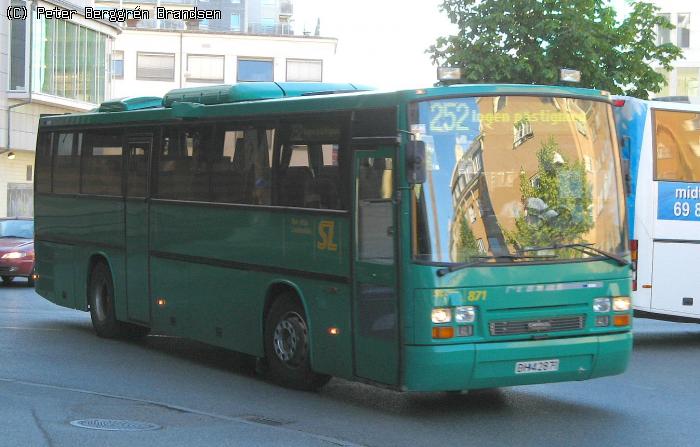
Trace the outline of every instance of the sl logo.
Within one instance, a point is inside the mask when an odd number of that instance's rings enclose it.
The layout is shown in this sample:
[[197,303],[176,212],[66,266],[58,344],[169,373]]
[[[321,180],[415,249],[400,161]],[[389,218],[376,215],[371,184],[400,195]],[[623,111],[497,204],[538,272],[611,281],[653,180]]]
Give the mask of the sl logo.
[[320,238],[320,241],[317,242],[317,248],[321,250],[337,251],[337,243],[334,242],[334,232],[335,222],[328,220],[324,220],[319,222],[318,230]]

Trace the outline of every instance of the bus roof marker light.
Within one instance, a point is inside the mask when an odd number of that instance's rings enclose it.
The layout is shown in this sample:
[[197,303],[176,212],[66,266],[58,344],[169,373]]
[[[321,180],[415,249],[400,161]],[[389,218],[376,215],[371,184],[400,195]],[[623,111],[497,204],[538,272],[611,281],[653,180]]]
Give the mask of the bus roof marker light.
[[560,80],[564,82],[579,83],[581,80],[581,72],[577,70],[573,69],[565,68],[560,68]]

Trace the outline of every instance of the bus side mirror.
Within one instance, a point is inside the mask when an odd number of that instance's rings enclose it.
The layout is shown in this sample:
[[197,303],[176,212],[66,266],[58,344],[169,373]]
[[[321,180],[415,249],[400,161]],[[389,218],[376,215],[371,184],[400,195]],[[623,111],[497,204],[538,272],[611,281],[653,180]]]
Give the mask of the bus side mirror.
[[426,180],[426,153],[425,142],[414,140],[408,142],[406,154],[406,170],[408,183],[413,184],[423,184]]

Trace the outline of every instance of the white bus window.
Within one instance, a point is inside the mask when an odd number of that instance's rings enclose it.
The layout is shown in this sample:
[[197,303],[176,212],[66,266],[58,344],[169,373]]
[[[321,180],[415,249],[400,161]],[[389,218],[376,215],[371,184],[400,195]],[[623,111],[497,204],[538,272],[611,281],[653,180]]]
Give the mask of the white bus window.
[[655,118],[655,180],[700,182],[700,114],[691,112],[656,110],[654,114]]

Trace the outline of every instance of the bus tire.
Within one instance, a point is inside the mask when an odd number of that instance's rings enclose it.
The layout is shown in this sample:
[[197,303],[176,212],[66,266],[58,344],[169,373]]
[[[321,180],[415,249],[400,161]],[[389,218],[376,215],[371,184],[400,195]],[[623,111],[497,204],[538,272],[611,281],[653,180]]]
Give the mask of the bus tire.
[[106,338],[116,338],[122,335],[121,326],[117,320],[114,303],[114,287],[111,272],[108,266],[103,262],[98,262],[94,266],[91,272],[88,293],[89,306],[91,318],[94,330],[99,337]]
[[35,270],[33,269],[29,276],[27,280],[27,286],[30,287],[34,287],[35,283]]
[[265,319],[264,338],[268,377],[275,382],[283,386],[295,389],[310,391],[318,389],[330,380],[330,376],[315,373],[310,367],[308,327],[304,310],[292,294],[286,293],[279,296],[272,305]]
[[4,285],[9,285],[14,279],[14,277],[12,276],[2,276],[1,278]]

